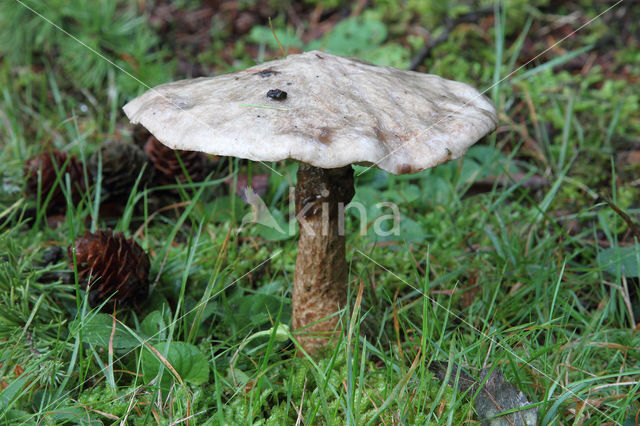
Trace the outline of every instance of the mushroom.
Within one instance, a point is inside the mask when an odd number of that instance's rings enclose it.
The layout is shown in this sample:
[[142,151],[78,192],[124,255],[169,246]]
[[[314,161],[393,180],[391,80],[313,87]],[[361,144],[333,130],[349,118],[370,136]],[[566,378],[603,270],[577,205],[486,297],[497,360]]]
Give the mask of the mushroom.
[[300,225],[299,245],[293,284],[292,325],[303,348],[312,355],[341,332],[339,311],[345,307],[348,283],[348,266],[345,256],[345,236],[340,233],[341,215],[355,193],[352,164],[371,165],[394,174],[414,173],[462,156],[473,143],[497,127],[496,110],[490,101],[469,85],[432,75],[370,64],[357,59],[341,57],[318,51],[311,51],[264,63],[244,70],[215,77],[184,80],[161,85],[144,93],[123,107],[132,123],[140,123],[165,144],[174,149],[190,150],[262,161],[277,161],[290,158],[300,161],[295,192],[296,217]]

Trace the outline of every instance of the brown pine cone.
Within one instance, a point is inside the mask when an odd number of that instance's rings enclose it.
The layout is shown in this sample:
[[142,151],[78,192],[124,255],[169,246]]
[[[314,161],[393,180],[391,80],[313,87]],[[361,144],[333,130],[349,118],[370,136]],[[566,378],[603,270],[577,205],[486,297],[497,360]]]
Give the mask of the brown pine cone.
[[209,170],[207,156],[200,152],[194,151],[173,150],[160,142],[154,136],[150,136],[144,146],[144,150],[154,165],[156,171],[155,176],[155,181],[158,186],[175,184],[177,179],[183,183],[188,181],[178,160],[177,155],[179,155],[183,165],[192,181],[196,182],[204,180]]
[[119,307],[134,306],[147,298],[149,286],[148,276],[150,267],[150,261],[148,256],[138,244],[131,238],[127,240],[122,232],[114,233],[110,230],[93,233],[86,231],[84,235],[76,239],[74,245],[68,247],[69,260],[73,262],[72,251],[75,247],[78,278],[80,283],[89,291],[89,302],[92,307],[98,306],[108,299],[110,301],[105,306],[112,308],[114,303]]
[[138,185],[139,190],[143,189],[151,181],[153,174],[153,165],[148,161],[148,157],[140,147],[131,143],[114,140],[109,140],[102,143],[98,151],[94,152],[89,161],[92,173],[97,176],[98,169],[99,153],[101,154],[102,160],[102,189],[105,196],[104,201],[115,201],[126,202],[135,183],[145,163],[146,167]]
[[[26,189],[27,193],[31,195],[37,196],[38,186],[38,172],[41,172],[41,199],[43,202],[51,191],[53,191],[51,198],[47,206],[47,214],[61,214],[65,212],[67,203],[60,186],[65,184],[64,174],[69,173],[71,186],[71,198],[74,203],[79,202],[86,190],[84,171],[81,162],[73,155],[58,150],[46,151],[28,159],[24,168],[24,176],[27,182]],[[62,174],[58,185],[54,186],[58,173]],[[92,176],[89,176],[89,182]]]

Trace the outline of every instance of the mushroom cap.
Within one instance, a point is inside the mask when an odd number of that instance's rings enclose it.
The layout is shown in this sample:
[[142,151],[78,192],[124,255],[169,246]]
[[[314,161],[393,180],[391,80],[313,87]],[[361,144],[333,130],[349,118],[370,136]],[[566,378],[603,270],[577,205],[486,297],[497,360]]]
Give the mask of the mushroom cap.
[[372,164],[393,174],[414,173],[462,156],[473,143],[497,127],[496,109],[488,99],[469,85],[432,75],[370,64],[357,59],[338,56],[319,51],[310,51],[265,63],[240,71],[214,77],[184,80],[157,86],[126,104],[123,109],[133,123],[140,123],[166,145],[175,149],[202,151],[211,154],[237,157],[261,161],[275,161],[291,158],[322,168],[337,168],[352,164]]

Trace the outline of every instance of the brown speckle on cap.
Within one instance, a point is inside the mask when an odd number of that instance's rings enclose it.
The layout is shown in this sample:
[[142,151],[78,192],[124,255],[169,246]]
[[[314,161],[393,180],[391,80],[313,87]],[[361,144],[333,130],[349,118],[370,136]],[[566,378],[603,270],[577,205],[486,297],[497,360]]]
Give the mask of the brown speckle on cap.
[[326,127],[322,127],[318,136],[318,140],[324,144],[330,144],[331,142],[332,131],[330,128]]
[[397,174],[410,174],[415,173],[420,170],[418,169],[417,169],[410,165],[411,164],[404,164],[400,165],[397,170]]
[[377,126],[374,128],[374,132],[377,139],[382,142],[386,142],[387,141],[387,137],[385,133],[378,127]]

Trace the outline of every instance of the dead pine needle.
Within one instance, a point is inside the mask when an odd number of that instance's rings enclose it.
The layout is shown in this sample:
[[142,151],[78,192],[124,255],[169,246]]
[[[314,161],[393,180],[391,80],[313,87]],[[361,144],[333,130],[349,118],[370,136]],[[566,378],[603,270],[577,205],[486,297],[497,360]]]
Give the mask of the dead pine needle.
[[269,16],[268,23],[269,21],[269,26],[271,30],[272,34],[278,45],[280,49],[283,56],[286,56],[286,52],[279,40],[276,34],[272,24],[271,18]]

